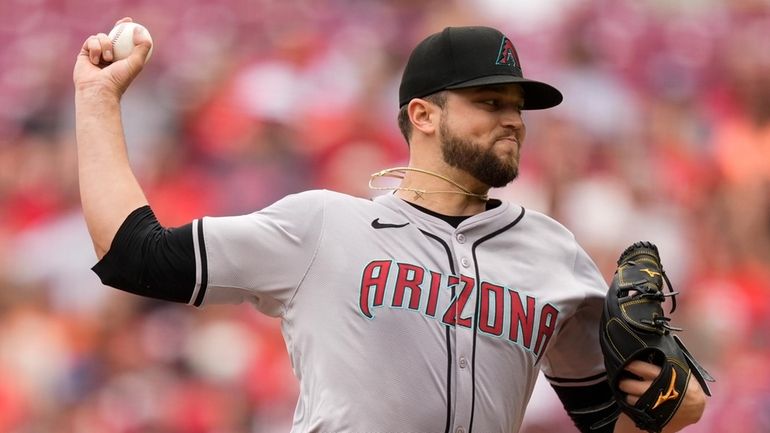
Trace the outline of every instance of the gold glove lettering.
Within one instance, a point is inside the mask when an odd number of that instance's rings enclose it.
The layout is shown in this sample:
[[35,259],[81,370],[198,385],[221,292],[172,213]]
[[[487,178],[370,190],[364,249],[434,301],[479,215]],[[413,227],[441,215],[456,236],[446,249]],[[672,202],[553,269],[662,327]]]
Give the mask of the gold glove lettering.
[[679,392],[675,388],[676,374],[676,370],[672,370],[672,375],[670,384],[668,389],[665,393],[661,392],[654,406],[652,406],[652,410],[656,408],[663,403],[667,401],[675,399],[679,397]]

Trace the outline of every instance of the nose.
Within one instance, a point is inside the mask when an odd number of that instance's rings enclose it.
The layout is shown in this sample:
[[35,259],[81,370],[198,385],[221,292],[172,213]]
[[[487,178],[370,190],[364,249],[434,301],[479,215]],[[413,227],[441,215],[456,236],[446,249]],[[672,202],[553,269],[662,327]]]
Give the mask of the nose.
[[522,115],[521,110],[517,108],[510,108],[505,110],[501,114],[501,122],[502,126],[516,130],[524,130],[524,123]]

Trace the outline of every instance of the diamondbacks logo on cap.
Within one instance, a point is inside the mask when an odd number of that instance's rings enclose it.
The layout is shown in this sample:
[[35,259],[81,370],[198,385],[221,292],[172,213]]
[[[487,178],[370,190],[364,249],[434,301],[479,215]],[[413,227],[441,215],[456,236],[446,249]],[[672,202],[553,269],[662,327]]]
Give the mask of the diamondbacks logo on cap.
[[499,65],[506,65],[512,68],[520,68],[518,56],[515,48],[512,42],[508,38],[504,36],[502,40],[500,49],[497,57],[496,64]]

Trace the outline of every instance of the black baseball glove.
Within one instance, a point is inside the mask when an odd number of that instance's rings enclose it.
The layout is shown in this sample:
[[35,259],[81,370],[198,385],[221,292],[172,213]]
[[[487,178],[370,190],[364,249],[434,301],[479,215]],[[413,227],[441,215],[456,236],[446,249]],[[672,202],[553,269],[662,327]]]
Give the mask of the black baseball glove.
[[[692,375],[699,381],[706,395],[711,395],[706,381],[715,381],[697,362],[687,350],[680,339],[671,332],[681,330],[670,325],[670,318],[664,315],[662,303],[668,296],[671,300],[671,313],[676,307],[676,295],[661,265],[657,247],[649,242],[637,242],[626,249],[620,256],[617,269],[607,295],[600,328],[600,341],[609,382],[621,410],[629,416],[639,428],[651,432],[660,432],[678,410]],[[632,376],[625,368],[632,360],[641,360],[660,366],[662,371],[634,406],[627,403],[625,393],[619,390],[618,383],[623,377]],[[663,282],[668,286],[668,294],[663,291]]]

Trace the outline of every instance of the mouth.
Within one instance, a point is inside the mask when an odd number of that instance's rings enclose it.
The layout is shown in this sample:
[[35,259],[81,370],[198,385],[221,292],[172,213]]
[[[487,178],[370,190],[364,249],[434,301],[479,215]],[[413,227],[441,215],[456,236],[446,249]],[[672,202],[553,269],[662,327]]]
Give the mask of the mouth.
[[517,150],[520,146],[520,142],[516,137],[512,136],[504,136],[506,137],[501,137],[496,140],[496,142],[498,142],[503,143],[509,145],[513,145]]
[[504,159],[514,161],[515,164],[518,161],[521,147],[520,142],[515,136],[509,136],[498,137],[495,141],[494,147],[498,156]]

